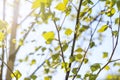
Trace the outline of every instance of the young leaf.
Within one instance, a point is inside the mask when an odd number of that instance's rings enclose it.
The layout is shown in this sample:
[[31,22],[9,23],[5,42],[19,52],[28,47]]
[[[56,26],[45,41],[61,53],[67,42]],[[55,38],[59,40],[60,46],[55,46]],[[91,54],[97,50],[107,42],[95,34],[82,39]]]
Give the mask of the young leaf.
[[120,0],[117,0],[117,6],[119,12],[120,10]]
[[73,29],[68,28],[65,30],[65,34],[68,36],[71,35],[73,31],[71,30]]
[[34,59],[33,59],[30,64],[31,65],[32,65],[36,64],[36,60]]
[[104,69],[108,71],[109,69],[110,71],[110,67],[107,65]]
[[95,44],[92,40],[89,45],[90,47],[91,48],[95,46]]
[[60,4],[59,2],[55,8],[60,11],[64,12],[66,9],[66,5],[64,3],[60,2]]
[[97,31],[100,33],[106,31],[108,27],[108,25],[104,25]]
[[47,44],[50,44],[54,38],[55,36],[54,32],[52,31],[48,32],[44,32],[42,35],[46,41]]
[[16,77],[17,79],[21,78],[22,75],[19,70],[14,71],[16,72],[12,72],[15,74],[15,77],[12,73],[11,76],[12,78]]
[[103,52],[103,56],[101,57],[106,58],[108,57],[108,52]]
[[96,63],[92,65],[91,64],[90,68],[92,72],[93,72],[99,69],[100,68],[100,64],[98,63]]
[[3,41],[5,36],[4,33],[0,32],[0,41]]
[[30,75],[31,79],[36,80],[37,76],[35,75],[31,75],[31,77]]
[[83,50],[83,49],[79,47],[79,48],[76,49],[75,52],[82,52]]
[[85,65],[87,62],[88,64],[88,59],[86,57],[84,60]]
[[78,68],[73,68],[72,71],[73,74],[77,74],[77,72]]
[[35,0],[32,4],[32,9],[38,8],[42,5],[40,4],[46,4],[50,1],[46,0]]
[[118,35],[118,31],[114,30],[116,31],[112,31],[112,35],[115,37],[119,36]]
[[51,76],[47,76],[43,78],[45,79],[43,80],[51,80]]
[[63,51],[66,51],[68,47],[68,44],[67,43],[63,45]]
[[66,6],[68,4],[68,0],[63,0],[63,2]]

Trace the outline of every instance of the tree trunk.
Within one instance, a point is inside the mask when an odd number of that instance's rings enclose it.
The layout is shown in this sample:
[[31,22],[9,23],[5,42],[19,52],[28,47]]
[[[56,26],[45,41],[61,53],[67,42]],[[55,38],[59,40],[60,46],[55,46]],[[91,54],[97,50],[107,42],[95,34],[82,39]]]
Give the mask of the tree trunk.
[[[14,68],[14,64],[16,56],[15,49],[16,51],[16,44],[12,42],[14,38],[15,39],[16,39],[16,35],[17,29],[18,24],[17,24],[19,13],[19,5],[20,1],[19,3],[20,0],[14,0],[14,8],[13,17],[13,21],[11,29],[11,33],[10,42],[9,57],[7,63],[7,64],[13,72]],[[9,75],[11,75],[11,71],[8,69],[7,68],[6,79],[7,80],[11,80],[11,76]]]

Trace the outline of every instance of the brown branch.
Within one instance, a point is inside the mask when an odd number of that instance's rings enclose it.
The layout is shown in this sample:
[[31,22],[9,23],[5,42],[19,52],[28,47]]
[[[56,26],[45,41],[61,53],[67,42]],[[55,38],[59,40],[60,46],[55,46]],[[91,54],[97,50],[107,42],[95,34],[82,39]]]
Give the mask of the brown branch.
[[[83,0],[80,0],[79,5],[77,12],[77,15],[75,27],[75,31],[73,41],[71,52],[70,58],[71,57],[72,57],[74,53],[74,50],[77,36],[77,28],[79,24],[79,17],[82,4]],[[66,72],[65,80],[68,80],[71,68],[72,63],[69,63],[69,68],[70,70]]]
[[[17,79],[16,75],[15,75],[10,67],[0,58],[0,59],[2,62],[2,63],[6,65],[6,66],[16,79],[17,80]],[[0,80],[2,80],[1,78]]]
[[60,30],[59,30],[55,20],[54,21],[55,27],[57,31],[58,40],[61,51],[61,55],[63,62],[65,65],[65,71],[67,71],[67,68],[66,63],[64,57],[63,47],[62,47],[60,35]]
[[[16,54],[14,54],[16,46],[17,45],[13,43],[12,40],[15,39],[16,39],[16,35],[17,29],[18,24],[17,24],[19,12],[19,2],[20,4],[19,0],[14,0],[14,4],[13,17],[13,21],[11,31],[10,44],[9,56],[7,60],[7,64],[11,69],[13,72],[15,59],[16,58]],[[9,70],[10,69],[7,69],[6,78],[6,80],[11,80],[11,75],[10,77],[11,73]]]
[[[92,22],[91,21],[89,25],[91,25],[94,21],[95,20],[101,15],[101,17],[98,22],[93,32],[92,34],[91,32],[91,35],[88,46],[83,56],[83,58],[80,65],[79,66],[76,74],[74,75],[72,80],[74,80],[81,68],[85,59],[85,58],[90,47],[90,42],[91,42],[94,35],[101,20],[102,16],[100,13],[99,15],[94,18]],[[92,30],[91,29],[91,31],[92,31]]]
[[110,63],[113,62],[120,61],[120,59],[115,59],[117,60],[111,60]]
[[120,11],[119,14],[119,21],[118,30],[118,34],[116,40],[115,45],[113,49],[110,57],[107,63],[98,71],[97,76],[98,76],[103,69],[110,63],[113,56],[117,47],[119,39],[120,26]]

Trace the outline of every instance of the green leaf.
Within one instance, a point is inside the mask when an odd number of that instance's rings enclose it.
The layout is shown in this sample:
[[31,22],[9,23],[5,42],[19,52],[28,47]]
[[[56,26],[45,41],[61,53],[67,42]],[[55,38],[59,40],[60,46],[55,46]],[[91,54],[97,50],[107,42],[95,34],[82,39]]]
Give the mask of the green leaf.
[[106,15],[110,17],[114,15],[116,11],[115,8],[109,8],[106,13]]
[[42,51],[43,53],[46,49],[46,47],[42,47]]
[[70,63],[74,62],[75,60],[75,56],[71,56],[70,59]]
[[67,63],[62,62],[61,67],[61,68],[65,68],[66,67],[67,68],[68,67],[68,63],[66,62]]
[[30,78],[24,78],[24,80],[30,80]]
[[63,0],[63,2],[66,6],[68,4],[68,0]]
[[87,62],[88,64],[88,59],[86,57],[84,60],[85,65]]
[[47,76],[43,78],[45,79],[43,80],[51,80],[51,76]]
[[47,0],[35,0],[32,4],[32,9],[35,9],[41,7],[42,4],[46,4],[46,5],[51,1]]
[[116,66],[120,66],[120,63],[118,62],[116,62],[112,65]]
[[48,74],[50,70],[48,69],[50,68],[46,68],[45,70],[44,68],[44,73],[47,74]]
[[36,80],[37,76],[35,75],[31,75],[31,78],[32,80]]
[[0,31],[0,42],[4,40],[5,36],[4,33]]
[[87,30],[88,28],[89,30],[89,26],[84,25],[80,28],[79,32],[80,30],[80,34],[81,33]]
[[108,57],[108,52],[103,52],[103,56],[101,57],[106,58]]
[[31,65],[32,65],[36,64],[36,60],[34,59],[33,59],[30,64]]
[[66,51],[68,47],[68,44],[67,43],[63,45],[63,51]]
[[72,71],[73,74],[77,74],[77,72],[78,68],[73,68]]
[[[11,76],[12,78],[16,77],[17,79],[20,79],[22,75],[19,70],[17,70],[15,72],[13,72],[14,73],[14,75],[12,73]],[[15,76],[14,75],[15,75]]]
[[115,37],[119,36],[118,35],[118,31],[114,30],[116,31],[112,31],[112,35]]
[[96,71],[96,70],[100,69],[100,64],[98,63],[96,63],[92,65],[91,64],[90,68],[92,72]]
[[100,33],[106,31],[108,27],[108,25],[104,25],[97,31]]
[[119,24],[119,18],[116,18],[115,20],[115,24]]
[[92,40],[89,45],[90,47],[91,48],[95,46],[95,44]]
[[89,76],[89,80],[96,80],[97,76],[96,74],[90,74]]
[[110,67],[107,65],[104,69],[108,71],[109,69],[110,71]]
[[78,60],[82,59],[82,54],[78,53],[80,54],[78,54],[75,56],[76,60]]
[[60,4],[59,2],[55,8],[60,11],[64,12],[66,9],[66,5],[62,2],[60,2]]
[[68,36],[71,35],[73,31],[71,30],[73,29],[68,28],[65,30],[65,34]]
[[52,57],[53,61],[58,59],[60,55],[59,53],[57,54],[52,55]]
[[120,10],[120,0],[117,0],[117,6],[119,12]]
[[48,32],[44,32],[42,35],[46,41],[47,44],[50,44],[54,38],[55,36],[54,32],[52,31]]
[[75,52],[82,52],[83,50],[83,49],[79,47],[79,48],[76,49]]

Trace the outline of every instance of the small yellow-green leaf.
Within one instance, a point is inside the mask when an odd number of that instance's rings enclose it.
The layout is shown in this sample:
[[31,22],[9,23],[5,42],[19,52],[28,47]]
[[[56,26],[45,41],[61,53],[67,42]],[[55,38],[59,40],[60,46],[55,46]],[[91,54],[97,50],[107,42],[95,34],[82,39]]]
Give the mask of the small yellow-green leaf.
[[[14,73],[14,75],[12,73],[11,76],[12,78],[16,78],[19,79],[22,75],[19,70],[16,70],[15,72],[13,72]],[[14,75],[16,75],[14,76]]]
[[42,3],[43,4],[47,4],[49,2],[46,0],[35,0],[32,4],[32,8],[34,9],[40,7]]
[[19,41],[19,45],[22,46],[24,43],[23,39],[20,39]]
[[63,45],[63,51],[66,51],[68,47],[68,44],[67,43]]
[[101,57],[106,58],[108,57],[108,52],[103,52],[103,56]]
[[117,6],[119,12],[120,10],[120,0],[117,0]]
[[68,28],[65,30],[65,34],[68,36],[71,35],[73,31],[71,30],[73,29]]
[[36,60],[34,59],[33,59],[30,64],[31,65],[32,65],[36,64]]
[[44,32],[42,35],[46,41],[47,44],[50,44],[54,38],[55,36],[54,32],[52,31],[48,32]]
[[66,6],[68,4],[68,0],[63,0],[63,2]]
[[0,41],[3,41],[5,36],[4,33],[0,32]]
[[45,79],[43,80],[51,80],[51,76],[47,76],[43,78]]
[[75,52],[82,52],[83,50],[83,49],[79,47],[79,48],[76,49]]
[[107,65],[104,69],[108,71],[109,69],[110,71],[110,67],[108,66]]
[[60,11],[64,12],[66,9],[66,5],[64,3],[60,2],[60,4],[59,2],[55,8]]
[[106,15],[110,17],[114,15],[116,11],[115,8],[111,8],[107,10]]
[[106,31],[108,27],[108,25],[104,25],[97,31],[100,33]]

